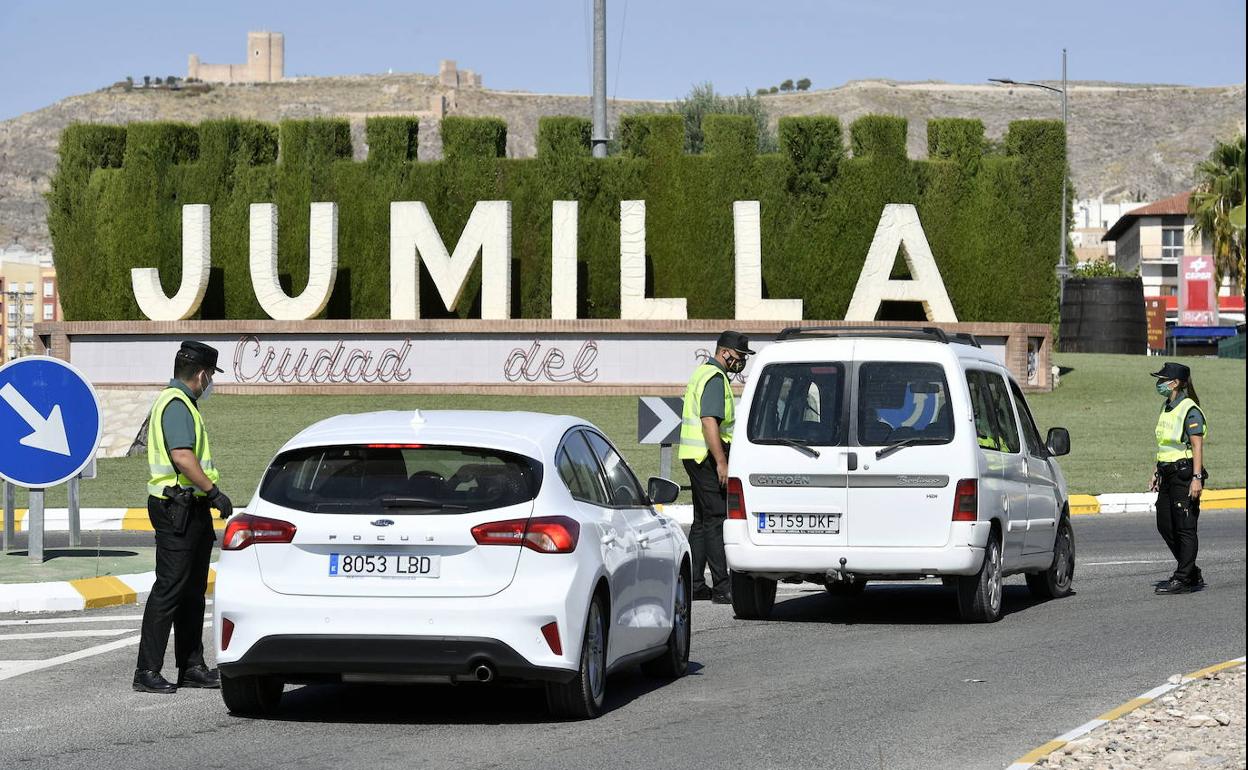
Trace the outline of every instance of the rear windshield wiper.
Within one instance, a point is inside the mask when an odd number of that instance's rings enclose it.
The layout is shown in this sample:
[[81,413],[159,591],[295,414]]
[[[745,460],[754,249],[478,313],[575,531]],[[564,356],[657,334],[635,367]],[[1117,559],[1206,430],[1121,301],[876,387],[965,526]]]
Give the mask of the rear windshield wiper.
[[460,504],[438,501],[427,498],[407,496],[384,496],[380,498],[380,503],[383,508],[415,508],[440,509],[467,510],[468,506]]
[[909,446],[928,444],[940,444],[945,443],[949,439],[926,438],[915,437],[906,439],[887,445],[876,451],[875,455],[876,459],[880,459]]
[[805,443],[792,439],[784,438],[757,439],[754,443],[765,444],[778,444],[787,446],[797,450],[813,458],[819,458],[821,453]]

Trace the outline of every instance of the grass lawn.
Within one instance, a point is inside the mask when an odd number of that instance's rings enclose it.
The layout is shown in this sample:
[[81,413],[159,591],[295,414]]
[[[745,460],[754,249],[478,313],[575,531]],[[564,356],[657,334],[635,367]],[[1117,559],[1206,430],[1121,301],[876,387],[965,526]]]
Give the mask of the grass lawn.
[[[281,444],[307,425],[338,413],[396,409],[502,409],[573,414],[590,420],[615,440],[642,479],[658,473],[659,448],[636,444],[636,397],[519,397],[497,396],[217,396],[205,403],[203,411],[225,490],[241,508],[250,499],[262,472]],[[1160,367],[1159,358],[1081,354],[1058,354],[1055,362],[1066,369],[1059,390],[1029,398],[1042,432],[1057,424],[1070,429],[1073,452],[1060,462],[1074,492],[1091,494],[1144,491],[1151,472],[1154,424],[1161,404],[1148,373]],[[1206,462],[1211,472],[1210,489],[1245,486],[1245,363],[1237,360],[1187,359],[1212,427]],[[145,505],[146,461],[142,458],[100,460],[98,478],[81,483],[84,507],[141,507]],[[64,486],[48,491],[46,506],[65,507]],[[677,462],[673,474],[680,483],[688,482]],[[25,494],[19,490],[19,507],[25,507]]]

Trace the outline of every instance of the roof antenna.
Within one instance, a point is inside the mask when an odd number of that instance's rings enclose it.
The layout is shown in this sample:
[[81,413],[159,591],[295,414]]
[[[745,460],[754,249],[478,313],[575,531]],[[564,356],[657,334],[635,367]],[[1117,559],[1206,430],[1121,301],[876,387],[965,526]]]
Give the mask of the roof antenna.
[[412,410],[412,417],[409,423],[414,426],[416,425],[420,425],[425,423],[425,419],[419,409]]

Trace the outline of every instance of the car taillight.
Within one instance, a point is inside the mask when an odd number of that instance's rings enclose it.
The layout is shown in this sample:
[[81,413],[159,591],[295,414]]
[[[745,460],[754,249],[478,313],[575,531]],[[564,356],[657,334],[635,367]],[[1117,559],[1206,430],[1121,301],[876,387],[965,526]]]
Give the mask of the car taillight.
[[266,543],[291,543],[296,533],[295,525],[285,521],[244,514],[232,518],[227,525],[223,538],[222,550],[234,551],[243,549],[253,544]]
[[727,519],[744,520],[747,518],[742,482],[739,478],[729,477],[727,487]]
[[220,649],[224,651],[224,650],[228,649],[234,630],[234,622],[226,618],[222,618],[222,628],[221,645]]
[[562,649],[558,626],[556,622],[551,622],[541,627],[541,631],[550,648],[555,655],[563,656]]
[[955,492],[952,521],[976,521],[978,517],[977,512],[977,481],[973,479],[963,479],[957,483]]
[[486,523],[475,526],[470,530],[478,545],[520,545],[542,553],[570,553],[575,550],[579,537],[579,523],[572,518],[561,516],[553,516],[525,519],[517,519]]

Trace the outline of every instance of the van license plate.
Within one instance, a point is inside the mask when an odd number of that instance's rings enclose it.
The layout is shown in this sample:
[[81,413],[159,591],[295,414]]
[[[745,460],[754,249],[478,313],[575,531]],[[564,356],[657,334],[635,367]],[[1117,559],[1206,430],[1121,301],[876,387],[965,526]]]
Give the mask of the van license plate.
[[840,534],[841,513],[759,513],[758,518],[758,533],[833,534]]
[[429,578],[438,578],[440,569],[440,555],[358,554],[348,554],[330,553],[327,573],[331,577]]

